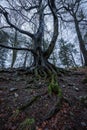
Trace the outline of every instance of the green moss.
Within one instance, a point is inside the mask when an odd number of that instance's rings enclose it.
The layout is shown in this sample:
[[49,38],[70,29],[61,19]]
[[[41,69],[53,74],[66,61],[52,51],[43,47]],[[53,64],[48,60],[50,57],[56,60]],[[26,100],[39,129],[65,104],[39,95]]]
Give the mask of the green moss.
[[31,118],[26,118],[21,124],[21,126],[31,125],[35,122],[33,118],[29,119]]
[[58,89],[58,96],[61,97],[62,97],[62,91],[60,87]]
[[52,75],[51,80],[49,84],[48,89],[49,94],[55,93],[56,94],[60,97],[62,97],[62,91],[59,85],[55,76],[56,75]]
[[18,117],[20,112],[19,109],[16,109],[11,117],[13,119],[14,117],[14,119]]
[[35,120],[33,118],[29,119],[31,118],[27,118],[20,124],[19,129],[24,130],[28,130],[26,129],[32,130],[34,127]]

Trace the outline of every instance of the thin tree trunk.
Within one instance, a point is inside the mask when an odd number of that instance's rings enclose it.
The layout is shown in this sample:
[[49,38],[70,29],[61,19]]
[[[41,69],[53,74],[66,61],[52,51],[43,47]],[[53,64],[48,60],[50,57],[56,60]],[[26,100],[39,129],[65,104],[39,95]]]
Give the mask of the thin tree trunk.
[[57,40],[58,34],[58,18],[56,10],[55,0],[54,1],[52,0],[48,0],[49,2],[49,6],[53,15],[53,17],[54,27],[53,25],[54,29],[53,36],[49,46],[47,50],[44,54],[48,60],[48,58],[49,58],[53,51]]
[[23,66],[25,69],[27,60],[28,54],[28,52],[26,52],[24,61]]
[[[12,55],[12,60],[11,67],[12,69],[16,60],[17,54],[17,50],[13,50]],[[13,43],[13,47],[17,47],[18,42],[17,37],[17,30],[15,30],[15,34]]]
[[73,55],[72,52],[70,52],[71,58],[72,56],[73,66],[77,67],[77,64],[76,63]]
[[77,20],[75,15],[74,18],[75,26],[78,38],[80,46],[80,49],[83,55],[84,61],[84,66],[87,66],[87,52],[85,46],[84,41],[81,34],[79,26],[79,22]]

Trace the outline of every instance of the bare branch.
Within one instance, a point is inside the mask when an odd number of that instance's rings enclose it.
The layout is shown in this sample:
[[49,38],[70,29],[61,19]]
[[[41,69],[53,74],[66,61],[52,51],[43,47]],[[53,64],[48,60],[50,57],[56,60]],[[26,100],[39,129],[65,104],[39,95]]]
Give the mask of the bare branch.
[[0,27],[0,29],[8,28],[12,28],[9,26],[4,26]]
[[8,15],[8,13],[1,5],[0,7],[0,13],[2,13],[6,19],[7,22],[11,27],[15,29],[21,33],[25,34],[32,38],[34,38],[34,34],[31,33],[27,31],[21,29],[16,26],[10,22]]
[[12,47],[0,44],[0,47],[8,49],[15,50],[25,51],[29,51],[33,53],[34,55],[35,53],[33,49],[25,48],[20,48]]

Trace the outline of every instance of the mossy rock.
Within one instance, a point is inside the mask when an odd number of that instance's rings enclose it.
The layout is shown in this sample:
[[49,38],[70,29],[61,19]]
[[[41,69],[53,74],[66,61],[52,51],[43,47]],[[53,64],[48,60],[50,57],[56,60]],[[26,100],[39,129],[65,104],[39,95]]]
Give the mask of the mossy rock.
[[57,96],[62,97],[62,91],[57,80],[56,79],[54,75],[52,75],[52,78],[49,84],[48,89],[48,93],[51,94],[53,93],[59,95]]

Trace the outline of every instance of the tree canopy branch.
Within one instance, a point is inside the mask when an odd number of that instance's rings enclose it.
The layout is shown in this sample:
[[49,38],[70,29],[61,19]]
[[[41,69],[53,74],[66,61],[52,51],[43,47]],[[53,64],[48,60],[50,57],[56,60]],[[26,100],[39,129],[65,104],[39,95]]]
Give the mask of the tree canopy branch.
[[0,4],[0,13],[2,13],[6,19],[7,23],[13,28],[20,32],[20,33],[25,34],[32,38],[34,38],[34,34],[31,33],[27,31],[21,29],[16,26],[10,22],[8,15],[9,14]]
[[26,48],[22,48],[12,47],[0,44],[0,47],[13,50],[18,50],[23,51],[21,50],[25,51],[29,51],[33,53],[34,55],[35,53],[33,49]]

